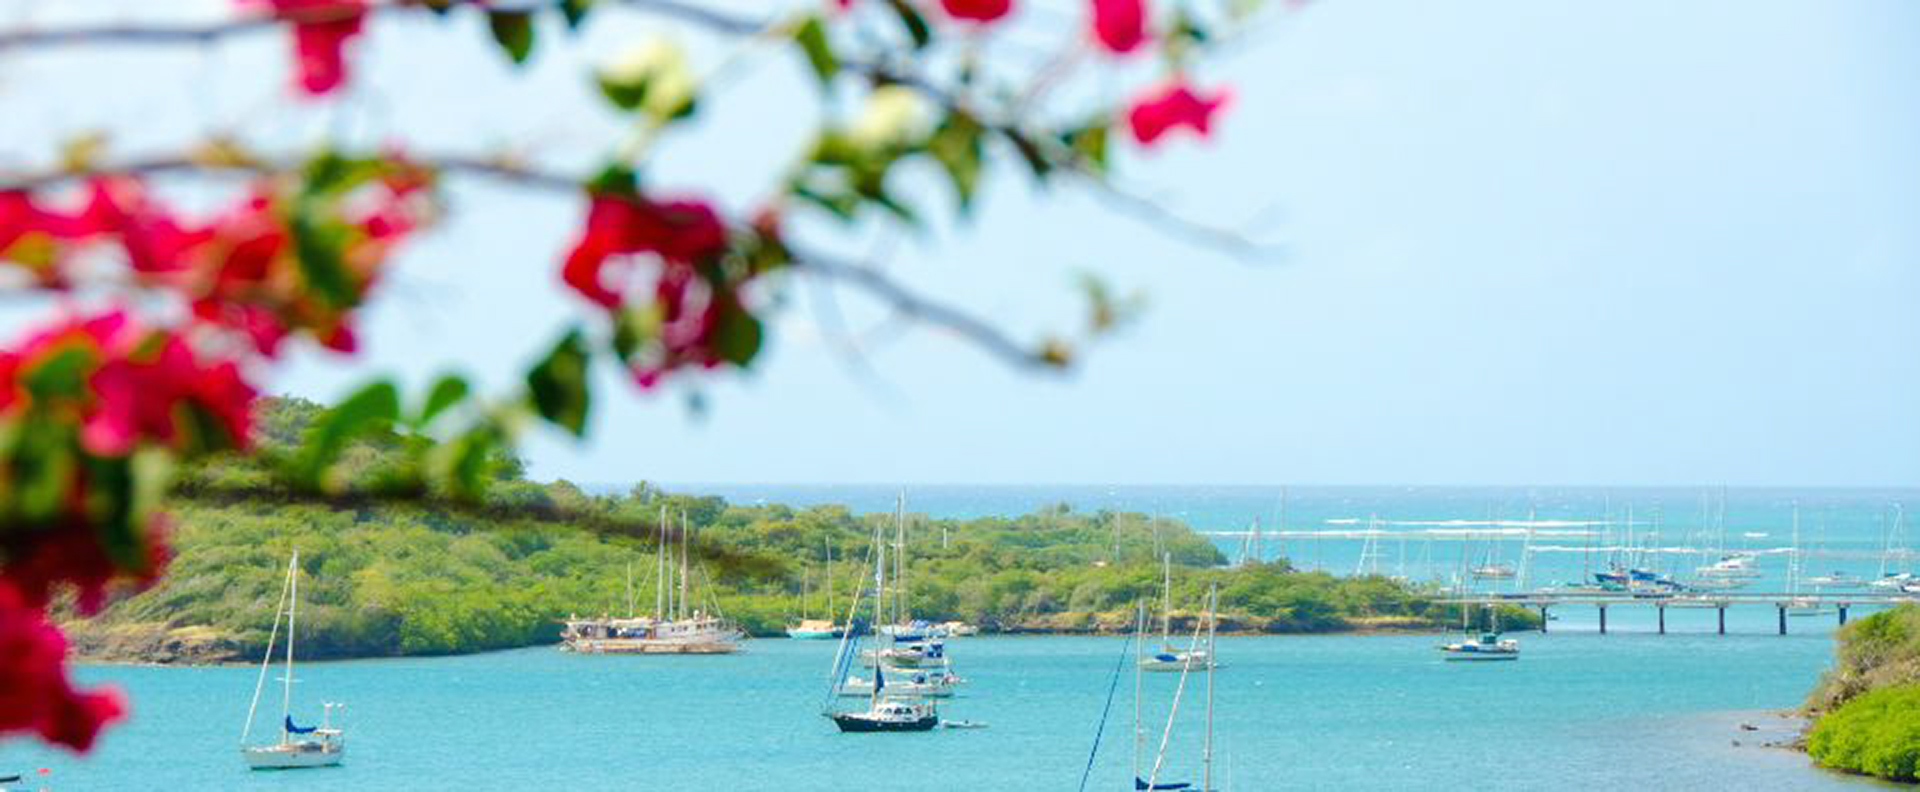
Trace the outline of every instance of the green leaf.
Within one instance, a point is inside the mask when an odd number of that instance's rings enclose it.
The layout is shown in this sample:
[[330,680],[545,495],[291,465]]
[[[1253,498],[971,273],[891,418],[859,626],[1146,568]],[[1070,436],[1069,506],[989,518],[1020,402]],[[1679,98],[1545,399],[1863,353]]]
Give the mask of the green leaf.
[[818,16],[810,16],[798,29],[795,34],[795,39],[802,49],[810,65],[823,87],[829,86],[832,80],[839,70],[839,63],[828,42],[824,28]]
[[982,127],[974,118],[962,112],[956,111],[949,114],[928,141],[928,151],[941,165],[947,174],[963,212],[969,210],[983,166]]
[[354,439],[377,430],[389,429],[401,417],[399,390],[390,380],[378,380],[363,387],[318,418],[309,429],[300,463],[299,476],[310,486],[322,487],[325,473]]
[[1107,166],[1108,146],[1110,125],[1105,118],[1099,118],[1083,127],[1069,130],[1061,135],[1062,141],[1077,154],[1080,160],[1096,172],[1104,172]]
[[87,378],[99,363],[96,351],[91,344],[75,340],[62,342],[49,352],[42,352],[38,360],[20,375],[20,382],[36,400],[55,401],[72,398],[88,392]]
[[570,31],[577,30],[584,20],[593,3],[593,0],[560,0],[559,9]]
[[465,379],[455,374],[446,374],[437,379],[431,388],[426,401],[416,421],[416,425],[424,426],[450,407],[466,398],[470,389]]
[[924,49],[932,40],[931,30],[924,16],[905,0],[887,0],[890,6],[899,18],[911,37],[915,50]]
[[531,13],[526,11],[493,10],[488,12],[488,24],[493,37],[510,59],[516,64],[523,64],[530,56],[534,45],[535,37]]
[[322,220],[316,200],[303,198],[296,201],[288,221],[297,264],[308,289],[314,296],[333,307],[350,306],[356,299],[356,291],[344,263],[345,229]]
[[533,407],[541,417],[569,431],[576,436],[584,436],[590,404],[588,373],[590,353],[582,333],[576,328],[568,332],[545,358],[529,371],[526,378]]
[[724,360],[743,367],[752,361],[762,346],[764,335],[763,326],[759,319],[735,303],[729,303],[727,308],[719,313],[714,330],[713,348]]

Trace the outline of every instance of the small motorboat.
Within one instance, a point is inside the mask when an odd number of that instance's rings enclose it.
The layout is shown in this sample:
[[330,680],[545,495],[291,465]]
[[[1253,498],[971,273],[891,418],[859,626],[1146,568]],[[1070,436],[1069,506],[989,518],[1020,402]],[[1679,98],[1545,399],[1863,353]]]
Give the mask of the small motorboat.
[[1445,644],[1440,647],[1446,661],[1486,661],[1517,660],[1519,653],[1518,640],[1502,638],[1500,633],[1489,632],[1481,634],[1476,640]]
[[877,698],[866,711],[829,713],[829,717],[843,733],[904,732],[930,731],[940,725],[939,715],[931,702],[919,702],[882,698]]

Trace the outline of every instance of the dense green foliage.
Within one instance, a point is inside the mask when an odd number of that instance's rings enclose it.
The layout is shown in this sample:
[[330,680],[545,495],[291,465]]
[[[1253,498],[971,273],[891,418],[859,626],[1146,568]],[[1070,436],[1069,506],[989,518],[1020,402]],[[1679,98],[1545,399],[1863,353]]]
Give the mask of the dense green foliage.
[[1920,606],[1909,602],[1849,624],[1836,634],[1835,662],[1809,696],[1805,709],[1817,717],[1806,739],[1807,752],[1821,765],[1898,780],[1915,781],[1920,770]]
[[1920,780],[1920,684],[1911,683],[1876,688],[1857,695],[1821,716],[1808,735],[1806,745],[1809,754],[1824,766],[1909,782]]
[[[304,655],[333,657],[466,652],[552,641],[567,614],[650,612],[654,607],[659,519],[667,516],[669,545],[677,551],[683,516],[692,537],[695,603],[735,618],[756,635],[773,635],[799,616],[826,617],[827,580],[841,621],[861,587],[871,589],[873,540],[894,541],[892,514],[855,515],[842,507],[733,506],[717,498],[667,494],[645,484],[621,495],[592,495],[567,482],[527,482],[517,461],[501,457],[486,507],[447,510],[401,501],[327,503],[220,495],[232,487],[247,491],[255,471],[231,461],[192,470],[176,509],[175,561],[159,586],[116,600],[99,616],[73,625],[81,645],[99,654],[140,657],[168,634],[218,644],[189,657],[245,656],[264,643],[290,550],[299,548],[302,572],[300,638]],[[1341,630],[1373,619],[1406,625],[1449,623],[1458,616],[1436,612],[1421,593],[1383,577],[1347,578],[1293,571],[1283,562],[1227,568],[1217,548],[1179,522],[1131,513],[1074,511],[1064,504],[1012,519],[934,520],[908,515],[906,593],[914,616],[934,620],[964,620],[1000,631],[1127,629],[1137,601],[1161,602],[1162,554],[1172,557],[1175,626],[1192,623],[1210,584],[1219,584],[1223,628],[1285,632]],[[263,413],[262,445],[289,448],[314,424],[316,405],[277,399]],[[375,473],[416,441],[394,434],[360,441],[342,455],[348,475]],[[583,528],[624,525],[624,532]]]
[[1920,605],[1903,604],[1850,623],[1836,633],[1835,661],[1809,696],[1805,706],[1810,713],[1826,712],[1871,689],[1920,681]]

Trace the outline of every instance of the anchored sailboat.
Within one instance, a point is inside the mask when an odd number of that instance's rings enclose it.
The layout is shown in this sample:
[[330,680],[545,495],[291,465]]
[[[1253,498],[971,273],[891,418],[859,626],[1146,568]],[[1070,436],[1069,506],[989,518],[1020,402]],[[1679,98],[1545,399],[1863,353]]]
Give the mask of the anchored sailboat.
[[824,640],[841,638],[844,628],[834,622],[833,591],[832,574],[833,570],[833,556],[831,538],[825,541],[825,590],[827,619],[808,618],[807,601],[808,572],[803,567],[802,596],[802,617],[797,623],[787,627],[786,632],[790,638],[804,640]]
[[[294,629],[298,597],[297,584],[297,549],[290,558],[286,578],[262,663],[241,741],[241,752],[250,769],[291,769],[339,765],[343,759],[345,747],[343,731],[331,725],[331,712],[344,704],[324,703],[322,725],[315,727],[299,727],[291,717],[291,695],[294,678]],[[283,685],[283,713],[280,739],[274,743],[262,745],[247,745],[248,739],[269,668],[283,614],[287,625]]]
[[1211,643],[1204,649],[1193,646],[1183,650],[1175,648],[1171,642],[1171,553],[1164,553],[1163,560],[1162,643],[1160,650],[1137,661],[1142,670],[1157,672],[1184,672],[1194,666],[1209,670],[1214,667],[1211,651]]
[[[937,709],[928,697],[910,690],[898,689],[888,682],[889,663],[882,657],[874,664],[872,681],[867,684],[868,707],[863,711],[834,711],[832,704],[834,696],[845,692],[850,681],[847,674],[854,658],[859,655],[860,630],[850,629],[844,634],[829,677],[829,694],[822,712],[842,733],[908,732],[929,731],[941,725]],[[880,593],[885,591],[886,569],[885,546],[876,527],[874,542],[874,618],[877,623],[885,618],[886,601]],[[859,606],[857,593],[853,609],[856,613]]]
[[711,610],[699,608],[690,603],[690,531],[685,514],[681,514],[680,555],[678,562],[677,591],[670,578],[675,577],[670,557],[666,510],[662,508],[657,549],[656,606],[652,616],[639,616],[630,612],[627,618],[570,618],[564,622],[562,649],[589,654],[725,654],[735,652],[744,634],[734,623]]

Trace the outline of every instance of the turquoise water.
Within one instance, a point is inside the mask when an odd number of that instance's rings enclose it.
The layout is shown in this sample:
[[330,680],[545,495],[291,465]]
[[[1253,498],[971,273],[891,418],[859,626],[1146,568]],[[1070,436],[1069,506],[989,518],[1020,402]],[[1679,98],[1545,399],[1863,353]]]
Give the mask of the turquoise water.
[[[832,644],[757,640],[738,656],[706,658],[579,657],[544,648],[459,657],[304,664],[299,672],[299,720],[318,718],[320,701],[348,701],[349,759],[343,768],[281,773],[243,771],[236,748],[255,669],[104,666],[79,669],[85,681],[118,683],[131,695],[135,714],[84,760],[15,740],[0,744],[0,775],[46,766],[50,789],[371,789],[660,788],[835,790],[881,785],[929,789],[1075,789],[1092,742],[1121,638],[980,638],[955,642],[957,670],[972,681],[944,710],[947,717],[988,722],[987,729],[912,735],[840,735],[819,713]],[[1779,723],[1760,711],[1795,706],[1829,660],[1834,616],[1790,619],[1791,635],[1777,637],[1771,608],[1731,610],[1728,636],[1717,636],[1713,610],[1668,610],[1668,635],[1654,635],[1652,608],[1616,606],[1601,637],[1592,607],[1557,608],[1548,634],[1523,634],[1524,659],[1493,665],[1443,664],[1432,649],[1440,636],[1223,637],[1216,693],[1216,786],[1225,789],[1393,789],[1472,784],[1518,789],[1659,788],[1818,789],[1875,785],[1811,768],[1799,753],[1757,747],[1739,722]],[[1312,488],[1290,491],[1286,536],[1266,549],[1306,567],[1351,573],[1364,541],[1340,532],[1375,514],[1409,538],[1382,541],[1381,571],[1436,578],[1488,553],[1519,562],[1520,539],[1432,534],[1425,522],[1525,518],[1605,522],[1552,542],[1579,549],[1531,553],[1535,583],[1578,577],[1624,540],[1627,503],[1641,544],[1686,548],[1705,531],[1698,490]],[[1277,488],[947,487],[909,490],[910,509],[942,516],[1013,515],[1053,502],[1170,514],[1212,531],[1239,531],[1256,516],[1276,525]],[[1802,511],[1803,546],[1820,565],[1878,574],[1893,502],[1920,503],[1914,491],[1734,490],[1726,493],[1729,532],[1766,534],[1755,547],[1783,545],[1796,502]],[[891,508],[892,487],[710,488],[738,501],[846,502],[863,511]],[[1123,681],[1090,789],[1126,790],[1130,762],[1131,679]],[[1168,777],[1188,781],[1198,772],[1202,698],[1190,688],[1170,746]],[[1145,707],[1155,743],[1175,682],[1174,674],[1148,677]],[[1665,569],[1689,569],[1699,555],[1676,551],[1651,557]],[[1786,555],[1764,556],[1768,588],[1779,587]],[[1219,535],[1221,549],[1237,555],[1240,538]]]
[[[842,735],[817,714],[832,643],[755,640],[742,655],[713,658],[587,657],[539,648],[462,657],[307,664],[299,672],[303,717],[317,716],[317,700],[348,701],[349,757],[342,768],[274,773],[245,772],[235,749],[254,673],[251,668],[94,667],[83,676],[123,684],[137,702],[134,718],[84,761],[11,743],[0,749],[0,768],[49,767],[54,789],[245,789],[660,788],[835,790],[862,787],[881,773],[917,789],[1075,789],[1091,743],[1122,639],[983,637],[955,641],[956,663],[971,684],[942,710],[947,717],[988,722],[988,729],[901,735]],[[1496,780],[1501,788],[1542,789],[1587,787],[1801,789],[1852,787],[1866,782],[1809,768],[1798,753],[1733,745],[1737,721],[1766,718],[1749,711],[1793,705],[1826,661],[1830,642],[1817,636],[1608,635],[1558,633],[1522,636],[1525,656],[1515,664],[1445,664],[1434,655],[1435,636],[1230,637],[1221,639],[1216,695],[1216,786],[1235,789],[1393,789]],[[1130,761],[1131,677],[1123,679],[1091,789],[1124,790]],[[1181,710],[1164,775],[1185,780],[1198,772],[1203,697],[1196,677]],[[1146,677],[1146,707],[1155,743],[1178,675]]]

